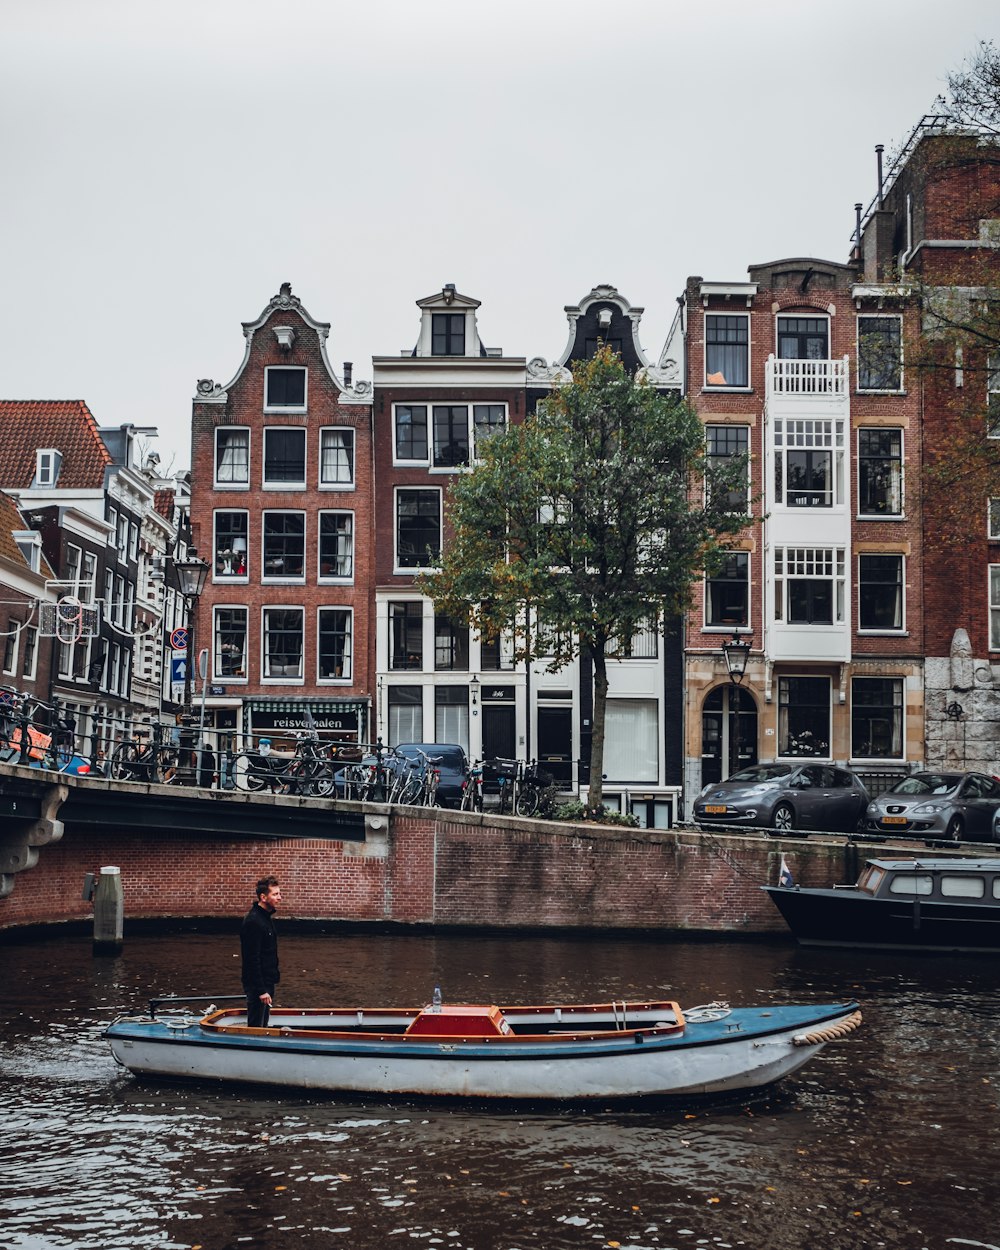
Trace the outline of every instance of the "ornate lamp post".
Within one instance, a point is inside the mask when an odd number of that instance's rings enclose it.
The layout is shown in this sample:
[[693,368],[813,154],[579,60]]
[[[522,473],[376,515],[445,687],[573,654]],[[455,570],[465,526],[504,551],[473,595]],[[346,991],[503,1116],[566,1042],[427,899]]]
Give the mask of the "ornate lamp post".
[[173,560],[179,591],[184,601],[187,629],[187,651],[185,671],[182,725],[180,740],[180,779],[183,785],[193,785],[195,775],[193,760],[192,669],[198,660],[195,642],[195,621],[199,599],[204,589],[209,571],[209,565],[198,556],[196,548],[189,547],[186,558]]
[[735,633],[731,640],[723,644],[723,650],[731,683],[730,704],[733,720],[733,731],[730,742],[730,759],[729,776],[739,770],[740,744],[740,711],[741,695],[740,686],[744,677],[752,644]]

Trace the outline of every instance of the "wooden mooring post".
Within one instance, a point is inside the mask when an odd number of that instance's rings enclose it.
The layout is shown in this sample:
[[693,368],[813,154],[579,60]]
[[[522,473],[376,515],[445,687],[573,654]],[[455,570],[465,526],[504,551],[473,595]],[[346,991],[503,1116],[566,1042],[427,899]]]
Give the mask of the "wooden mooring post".
[[100,869],[94,894],[94,921],[92,955],[119,955],[123,948],[124,894],[119,867],[107,866]]

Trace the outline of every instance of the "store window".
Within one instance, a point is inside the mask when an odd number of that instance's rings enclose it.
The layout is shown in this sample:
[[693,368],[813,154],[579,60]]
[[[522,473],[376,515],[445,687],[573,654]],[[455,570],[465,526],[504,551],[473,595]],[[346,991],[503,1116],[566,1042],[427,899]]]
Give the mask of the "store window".
[[784,757],[806,757],[829,758],[830,751],[831,701],[831,681],[826,677],[786,676],[778,679],[778,755]]
[[852,739],[851,752],[853,758],[903,759],[903,711],[904,683],[902,678],[853,678],[852,683],[852,717],[851,721]]
[[407,742],[423,742],[422,687],[416,686],[390,685],[388,689],[388,744],[392,746]]

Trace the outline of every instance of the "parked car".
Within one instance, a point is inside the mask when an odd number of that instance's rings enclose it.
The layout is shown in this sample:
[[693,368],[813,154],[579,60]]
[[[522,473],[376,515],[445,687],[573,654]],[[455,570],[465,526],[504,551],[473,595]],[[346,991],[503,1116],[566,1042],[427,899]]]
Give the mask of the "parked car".
[[870,802],[866,814],[865,831],[905,836],[934,837],[955,840],[989,840],[995,837],[995,821],[1000,805],[1000,780],[975,772],[926,772],[912,773]]
[[694,801],[694,821],[700,825],[746,825],[787,830],[791,829],[856,832],[871,798],[860,778],[849,770],[825,764],[808,763],[794,764],[773,763],[748,766],[723,781],[706,785]]
[[437,792],[437,802],[439,806],[449,808],[460,808],[463,784],[469,772],[469,761],[465,751],[459,744],[418,743],[400,743],[394,748],[397,753],[420,762],[426,757],[440,761],[437,766],[440,776]]

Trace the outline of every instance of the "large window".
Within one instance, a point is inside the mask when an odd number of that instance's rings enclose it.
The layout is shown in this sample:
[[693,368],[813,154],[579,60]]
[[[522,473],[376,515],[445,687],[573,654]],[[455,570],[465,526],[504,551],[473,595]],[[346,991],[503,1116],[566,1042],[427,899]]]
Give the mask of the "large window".
[[388,744],[392,746],[407,742],[423,742],[422,687],[416,686],[389,685],[388,690]]
[[606,705],[605,771],[609,781],[655,783],[658,779],[658,749],[657,700],[608,698]]
[[396,567],[402,569],[432,567],[437,564],[441,549],[441,491],[434,489],[398,489],[396,497]]
[[475,451],[477,455],[483,443],[496,433],[502,432],[506,426],[506,410],[504,404],[475,404],[473,408],[473,416]]
[[774,424],[775,472],[775,501],[796,508],[829,508],[844,501],[843,467],[844,451],[844,422],[840,420],[803,419],[775,419]]
[[36,674],[38,630],[36,626],[28,625],[22,631],[24,642],[21,673],[22,677],[29,679],[34,679]]
[[845,559],[843,549],[777,548],[775,552],[775,619],[791,624],[831,624],[843,622],[845,609]]
[[427,405],[397,405],[394,411],[395,433],[395,457],[397,461],[409,461],[426,463],[428,459],[428,438]]
[[461,745],[468,752],[469,746],[469,695],[468,686],[436,686],[435,691],[435,742]]
[[248,428],[233,427],[216,429],[215,464],[215,484],[220,487],[245,486],[249,485],[249,451],[250,433]]
[[469,671],[469,629],[452,621],[446,617],[439,614],[435,616],[435,671]]
[[287,366],[273,366],[265,369],[266,383],[265,408],[269,410],[288,410],[301,411],[306,408],[306,369],[301,367]]
[[421,601],[399,601],[389,603],[389,634],[390,668],[394,670],[421,670],[423,666],[423,605]]
[[729,315],[705,314],[705,386],[712,387],[747,388],[749,384],[749,315]]
[[7,623],[9,632],[4,635],[2,668],[3,674],[15,674],[16,670],[19,633],[18,622],[11,620]]
[[268,580],[304,579],[305,532],[305,515],[300,512],[266,511],[263,515],[263,579]]
[[303,676],[303,636],[304,614],[302,608],[287,608],[269,607],[263,609],[263,678],[267,680],[301,680]]
[[902,514],[902,430],[889,428],[863,428],[858,431],[858,488],[859,514],[867,516],[893,516]]
[[610,639],[607,649],[607,654],[620,660],[637,659],[657,659],[659,633],[657,612],[651,609],[648,615],[639,621],[632,632],[626,639]]
[[352,675],[352,614],[350,610],[339,608],[320,608],[318,616],[318,676],[320,680],[349,680]]
[[902,317],[893,316],[858,316],[858,390],[897,392],[901,389],[902,371]]
[[468,407],[463,405],[434,405],[433,410],[433,465],[437,468],[450,468],[468,465],[469,458]]
[[788,676],[778,678],[778,755],[788,757],[829,757],[831,702],[831,686],[829,678]]
[[859,558],[859,630],[897,631],[903,629],[903,555],[861,554]]
[[988,538],[992,540],[996,540],[1000,539],[1000,498],[996,497],[991,497],[988,502]]
[[350,429],[323,428],[320,433],[320,468],[319,481],[321,486],[349,487],[354,485],[355,477],[355,432]]
[[264,467],[263,480],[265,485],[304,486],[306,479],[306,432],[303,428],[269,427],[264,430]]
[[987,430],[989,438],[1000,438],[1000,354],[994,354],[988,357],[987,366]]
[[465,326],[466,318],[464,313],[432,313],[432,356],[461,356],[465,354]]
[[749,592],[749,552],[730,552],[725,554],[719,567],[705,582],[705,627],[732,629],[749,626],[748,604]]
[[824,360],[829,358],[829,323],[826,318],[808,317],[778,317],[777,322],[777,354],[780,359]]
[[350,512],[324,511],[319,513],[319,581],[353,579],[353,545],[354,515]]
[[247,652],[248,610],[244,607],[215,607],[214,612],[213,630],[214,646],[214,675],[217,680],[245,680],[247,676]]
[[853,678],[852,683],[852,738],[851,753],[854,758],[886,758],[899,759],[903,757],[903,694],[904,684],[902,678]]
[[990,564],[989,569],[989,607],[990,629],[990,651],[1000,651],[1000,564]]
[[216,580],[232,578],[245,578],[248,574],[248,513],[244,511],[216,511],[215,516],[215,541],[214,574]]
[[[741,425],[708,425],[706,429],[707,453],[710,464],[719,464],[727,462],[735,457],[747,456],[749,448],[749,427]],[[748,480],[742,488],[734,490],[728,493],[726,504],[729,512],[745,514],[748,510]]]

